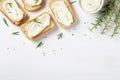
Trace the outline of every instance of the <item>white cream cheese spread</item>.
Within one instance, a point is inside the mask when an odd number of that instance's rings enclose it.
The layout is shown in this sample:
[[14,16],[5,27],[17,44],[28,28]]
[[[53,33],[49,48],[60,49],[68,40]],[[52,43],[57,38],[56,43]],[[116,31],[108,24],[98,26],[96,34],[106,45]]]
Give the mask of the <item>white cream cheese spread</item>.
[[40,33],[47,27],[50,25],[50,15],[48,14],[44,14],[41,16],[29,23],[28,24],[26,28],[26,29],[28,33],[29,38],[30,37],[34,37]]
[[17,22],[21,21],[22,20],[24,16],[24,12],[18,7],[17,3],[13,0],[5,0],[3,4],[3,8],[11,20],[13,20]]
[[97,11],[99,9],[100,9],[103,3],[103,0],[80,0],[81,7],[86,11],[91,12],[92,13],[93,11],[93,13]]
[[70,26],[73,22],[73,16],[70,11],[68,7],[67,6],[64,1],[57,1],[51,5],[53,6],[51,7],[54,13],[56,18],[57,18],[58,22],[59,22],[66,26]]
[[32,7],[40,5],[42,2],[42,0],[25,0],[25,1],[28,5]]

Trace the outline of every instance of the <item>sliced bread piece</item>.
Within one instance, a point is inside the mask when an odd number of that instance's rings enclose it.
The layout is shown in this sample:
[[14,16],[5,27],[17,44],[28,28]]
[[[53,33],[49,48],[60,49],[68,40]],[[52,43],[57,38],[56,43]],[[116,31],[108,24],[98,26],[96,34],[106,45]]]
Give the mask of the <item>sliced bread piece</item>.
[[22,9],[16,1],[17,0],[0,0],[0,10],[11,22],[15,25],[20,25],[25,22],[28,17],[24,10]]
[[65,29],[72,25],[72,24],[76,22],[77,19],[75,14],[73,10],[69,1],[70,0],[50,0],[49,5],[50,8],[53,14],[56,18],[61,27]]
[[50,30],[53,29],[54,25],[55,25],[53,20],[49,14],[48,12],[44,12],[44,13],[29,21],[22,25],[21,28],[22,32],[25,34],[28,39],[33,40],[44,34]]

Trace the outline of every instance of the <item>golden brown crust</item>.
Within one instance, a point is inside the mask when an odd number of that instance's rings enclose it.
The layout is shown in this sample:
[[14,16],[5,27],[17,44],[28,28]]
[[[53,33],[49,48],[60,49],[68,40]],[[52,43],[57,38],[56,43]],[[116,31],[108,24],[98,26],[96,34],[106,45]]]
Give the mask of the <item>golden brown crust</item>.
[[33,7],[30,6],[26,4],[25,0],[22,0],[23,4],[24,4],[24,8],[29,11],[33,12],[38,10],[44,7],[45,3],[45,1],[43,0],[41,4],[37,6]]
[[[71,6],[70,2],[68,1],[70,0],[50,0],[49,2],[49,6],[54,16],[55,16],[55,15],[51,7],[53,6],[51,5],[57,1],[64,1],[66,5],[69,9],[71,13],[73,16],[73,23],[75,23],[77,19],[72,7]],[[67,28],[69,27],[67,26],[66,26],[58,21],[58,22],[62,28],[66,29]]]
[[34,40],[40,36],[44,34],[54,28],[55,25],[53,19],[51,18],[50,22],[50,26],[49,26],[46,28],[40,33],[34,37],[29,37],[27,32],[26,27],[27,25],[38,17],[44,15],[42,14],[47,14],[51,15],[47,12],[45,12],[35,18],[31,20],[26,22],[26,23],[21,26],[21,29],[22,31],[29,40]]
[[20,9],[24,12],[24,16],[22,20],[18,22],[16,22],[13,20],[9,18],[9,17],[3,8],[2,4],[3,6],[3,3],[7,0],[0,0],[0,10],[12,23],[17,26],[22,24],[27,20],[28,16],[25,12],[20,6],[17,2],[16,0],[15,1]]

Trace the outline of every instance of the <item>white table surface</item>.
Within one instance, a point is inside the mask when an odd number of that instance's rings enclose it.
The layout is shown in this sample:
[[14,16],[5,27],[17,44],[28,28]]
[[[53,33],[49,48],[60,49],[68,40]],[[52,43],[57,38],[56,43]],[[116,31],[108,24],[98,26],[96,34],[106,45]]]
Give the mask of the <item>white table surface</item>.
[[[2,18],[6,17],[1,13],[0,14],[0,66],[0,80],[120,80],[120,34],[113,38],[112,38],[108,35],[110,34],[102,35],[100,33],[101,28],[94,32],[90,32],[88,28],[92,27],[91,23],[94,22],[95,18],[96,18],[96,14],[89,14],[80,9],[79,2],[77,2],[73,4],[72,5],[76,13],[78,20],[78,22],[69,29],[68,30],[64,30],[57,26],[51,31],[40,38],[33,42],[28,40],[20,30],[19,27],[17,27],[12,24],[7,20],[10,26],[11,27],[7,27],[4,23],[2,19]],[[30,19],[41,13],[49,10],[48,5],[45,5],[47,6],[43,9],[37,12],[26,12],[30,15]],[[56,35],[62,32],[63,34],[63,39],[58,40]],[[37,44],[41,41],[43,41],[44,45],[40,48],[36,48]],[[16,36],[11,34],[16,31],[20,31],[20,35]],[[22,6],[23,7],[21,0],[17,0]],[[74,34],[74,36],[71,35]]]

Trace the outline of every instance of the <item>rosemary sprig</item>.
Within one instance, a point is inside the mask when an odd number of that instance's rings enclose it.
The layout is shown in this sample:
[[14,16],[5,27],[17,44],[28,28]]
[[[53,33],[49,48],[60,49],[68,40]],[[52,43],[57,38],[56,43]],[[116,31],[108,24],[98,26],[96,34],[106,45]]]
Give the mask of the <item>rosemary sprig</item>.
[[6,19],[4,18],[2,18],[7,27],[9,27],[9,26]]
[[110,5],[111,5],[112,2],[110,0],[109,2],[104,8],[104,9],[100,11],[100,15],[95,21],[95,23],[92,23],[93,27],[89,30],[93,31],[93,30],[98,28],[98,26],[102,23],[109,13],[111,9]]
[[62,39],[63,37],[63,33],[60,33],[56,36],[58,36],[58,39]]
[[116,24],[116,27],[115,27],[111,36],[112,37],[114,37],[117,33],[118,35],[118,30],[120,27],[120,25]]
[[99,17],[95,20],[95,23],[90,23],[94,26],[89,30],[92,31],[93,31],[93,30],[98,28],[98,26],[102,23],[104,18],[105,18],[105,13],[101,13]]
[[106,30],[108,30],[109,25],[112,20],[112,18],[114,14],[114,9],[110,12],[109,12],[108,16],[109,15],[105,21],[104,24],[103,29],[101,33],[102,34],[104,34]]
[[120,8],[117,14],[116,12],[116,14],[115,19],[116,17],[115,22],[115,27],[111,36],[111,37],[115,37],[113,36],[119,33],[118,29],[119,31],[120,27]]
[[110,10],[105,21],[103,29],[101,33],[104,34],[105,32],[105,31],[109,30],[109,26],[110,28],[109,24],[112,23],[114,14],[116,13],[115,9],[117,8],[116,4],[115,6],[116,2],[115,0],[111,0],[110,3],[112,3],[108,5],[110,6],[108,6]]
[[119,12],[120,8],[120,0],[108,0],[108,4],[103,8],[104,9],[100,11],[100,15],[99,16],[95,21],[95,23],[92,23],[93,27],[89,30],[93,31],[93,30],[98,28],[99,25],[104,25],[101,33],[103,34],[104,33],[110,29],[112,25],[113,28],[114,26],[114,29],[112,35],[111,34],[112,38],[115,34],[118,34],[118,32],[120,25],[120,19],[118,14],[120,14],[120,10]]
[[19,32],[13,32],[12,35],[19,35]]
[[36,48],[38,48],[44,45],[45,44],[41,41],[37,46]]

